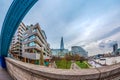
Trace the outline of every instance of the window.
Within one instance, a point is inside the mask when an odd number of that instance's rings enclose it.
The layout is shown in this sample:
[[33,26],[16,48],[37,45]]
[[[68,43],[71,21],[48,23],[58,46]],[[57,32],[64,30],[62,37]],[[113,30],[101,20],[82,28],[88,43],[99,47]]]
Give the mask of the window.
[[24,45],[23,46],[23,47],[27,47],[29,45],[26,44]]
[[37,53],[37,50],[33,49],[33,52],[36,53]]
[[46,55],[44,52],[43,55]]
[[28,36],[28,34],[26,32],[24,36]]
[[29,39],[24,39],[24,41],[27,41]]
[[29,46],[35,46],[36,45],[35,42],[31,42],[30,41]]
[[33,32],[36,32],[37,30],[38,29],[33,29],[32,33]]
[[29,40],[31,40],[35,38],[37,36],[33,35],[29,37]]

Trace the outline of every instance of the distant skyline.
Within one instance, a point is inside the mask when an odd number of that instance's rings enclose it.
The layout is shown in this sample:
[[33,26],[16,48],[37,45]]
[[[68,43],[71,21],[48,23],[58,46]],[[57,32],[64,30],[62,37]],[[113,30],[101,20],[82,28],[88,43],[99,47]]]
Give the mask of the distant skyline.
[[[116,43],[120,44],[120,37],[119,39],[120,33],[120,0],[48,0],[39,0],[33,7],[25,17],[23,21],[25,25],[36,24],[34,23],[39,23],[41,27],[45,32],[47,36],[47,40],[50,44],[52,49],[53,48],[59,48],[60,44],[61,37],[63,36],[64,40],[65,48],[71,49],[71,46],[82,46],[87,52],[88,50],[88,55],[100,54],[105,52],[109,52],[112,50],[112,46],[115,42]],[[1,30],[2,24],[7,11],[9,7],[13,0],[9,0],[5,1],[6,0],[1,0],[0,3],[1,7],[0,8],[1,13],[0,14],[0,32]]]

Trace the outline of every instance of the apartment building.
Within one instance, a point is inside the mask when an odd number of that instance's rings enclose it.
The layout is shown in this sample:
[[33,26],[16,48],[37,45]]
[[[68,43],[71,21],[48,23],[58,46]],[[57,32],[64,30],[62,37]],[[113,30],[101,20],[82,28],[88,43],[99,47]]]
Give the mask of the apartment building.
[[25,33],[26,29],[26,25],[25,27],[24,23],[20,23],[20,24],[15,34],[12,39],[11,45],[9,50],[12,55],[16,58],[21,59],[22,57],[22,45],[23,33]]
[[25,33],[24,34],[23,41],[22,45],[23,43],[22,57],[24,57],[24,61],[30,63],[36,64],[40,64],[40,60],[43,56],[43,63],[45,59],[46,60],[49,60],[51,57],[51,52],[49,43],[47,43],[47,38],[45,33],[40,27],[38,23],[34,25],[27,26],[27,29]]

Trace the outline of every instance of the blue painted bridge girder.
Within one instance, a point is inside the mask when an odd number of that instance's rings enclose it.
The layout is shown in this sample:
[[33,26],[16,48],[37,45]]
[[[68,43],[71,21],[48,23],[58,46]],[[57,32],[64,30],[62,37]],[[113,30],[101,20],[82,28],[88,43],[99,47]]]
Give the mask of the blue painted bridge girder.
[[20,23],[24,17],[27,13],[38,0],[13,0],[13,1],[10,7],[9,8],[9,9],[5,17],[2,27],[0,38],[0,56],[5,57],[7,56],[9,48],[12,38],[18,27]]
[[1,34],[1,38],[0,43],[1,43],[0,48],[1,53],[0,54],[2,56],[7,56],[8,51],[10,43],[14,34],[18,27],[20,23],[26,14],[30,9],[38,0],[14,0],[11,5],[7,13],[3,23]]

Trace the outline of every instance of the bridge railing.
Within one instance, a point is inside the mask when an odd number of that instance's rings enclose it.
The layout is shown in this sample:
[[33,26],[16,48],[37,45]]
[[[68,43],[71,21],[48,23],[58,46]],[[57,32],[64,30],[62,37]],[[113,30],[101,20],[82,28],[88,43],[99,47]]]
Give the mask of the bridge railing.
[[111,79],[119,80],[120,78],[120,63],[114,65],[98,68],[86,69],[76,70],[60,69],[50,68],[43,66],[37,65],[26,63],[19,61],[9,58],[6,58],[7,68],[8,71],[12,77],[16,80],[113,80]]

